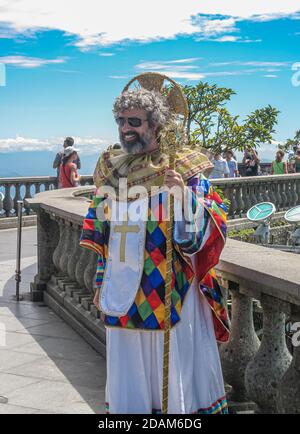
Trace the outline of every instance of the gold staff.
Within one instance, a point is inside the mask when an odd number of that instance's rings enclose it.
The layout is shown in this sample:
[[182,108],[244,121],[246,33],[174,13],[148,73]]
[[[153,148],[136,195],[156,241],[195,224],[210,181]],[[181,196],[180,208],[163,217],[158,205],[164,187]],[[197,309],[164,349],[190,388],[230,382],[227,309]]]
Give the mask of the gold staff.
[[[172,281],[172,265],[173,247],[172,243],[173,235],[174,211],[174,196],[170,194],[169,197],[169,219],[167,223],[166,238],[166,267],[165,298],[164,327],[164,337],[163,360],[163,374],[162,397],[162,414],[168,414],[168,393],[169,371],[170,340],[171,318],[171,303]],[[166,141],[168,145],[169,153],[169,169],[174,170],[175,168],[176,142],[176,134],[172,132],[169,132],[166,137]]]
[[[188,115],[188,106],[187,101],[181,88],[175,81],[164,75],[150,72],[138,75],[131,80],[125,87],[123,91],[127,91],[131,85],[137,82],[138,85],[148,90],[152,90],[163,93],[166,97],[174,117],[170,123],[160,134],[161,142],[161,146],[169,155],[169,169],[175,170],[176,146],[180,133],[184,133],[184,129]],[[165,298],[164,331],[163,366],[162,403],[162,414],[168,414],[168,394],[169,372],[170,339],[171,321],[171,304],[172,282],[173,231],[174,213],[174,198],[171,194],[169,197],[169,219],[167,223],[166,238],[166,267]],[[181,127],[174,120],[175,116],[179,121],[181,116]],[[163,87],[165,81],[169,82],[167,87]]]

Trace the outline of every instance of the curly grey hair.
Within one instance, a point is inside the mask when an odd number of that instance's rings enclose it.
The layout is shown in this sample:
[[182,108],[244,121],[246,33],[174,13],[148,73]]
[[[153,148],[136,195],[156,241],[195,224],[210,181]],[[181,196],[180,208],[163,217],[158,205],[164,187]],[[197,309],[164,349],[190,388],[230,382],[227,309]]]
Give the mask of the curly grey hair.
[[130,109],[144,109],[147,113],[148,120],[150,126],[154,123],[160,128],[164,126],[171,118],[171,113],[170,108],[165,97],[159,93],[155,91],[150,91],[142,88],[138,89],[130,90],[123,92],[120,96],[116,98],[113,109],[113,113],[116,119],[119,113],[120,113]]

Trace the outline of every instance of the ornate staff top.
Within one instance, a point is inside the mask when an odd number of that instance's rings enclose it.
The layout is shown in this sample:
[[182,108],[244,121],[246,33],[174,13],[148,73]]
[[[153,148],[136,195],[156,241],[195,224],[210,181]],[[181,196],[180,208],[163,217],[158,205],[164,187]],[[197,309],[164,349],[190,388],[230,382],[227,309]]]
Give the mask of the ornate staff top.
[[183,120],[184,124],[186,123],[189,111],[187,101],[185,96],[179,84],[170,78],[162,74],[153,72],[147,72],[136,76],[130,80],[124,88],[122,92],[129,90],[130,86],[141,87],[150,91],[155,91],[163,94],[166,98],[172,113]]

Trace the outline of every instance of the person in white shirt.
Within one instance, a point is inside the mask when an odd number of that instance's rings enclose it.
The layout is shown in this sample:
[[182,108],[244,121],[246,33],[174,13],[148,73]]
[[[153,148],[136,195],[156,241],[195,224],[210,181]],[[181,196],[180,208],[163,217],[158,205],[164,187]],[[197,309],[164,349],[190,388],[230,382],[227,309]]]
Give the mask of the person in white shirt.
[[229,168],[226,160],[222,158],[221,154],[215,154],[214,158],[212,161],[212,165],[213,163],[214,167],[209,177],[210,179],[227,178],[228,178],[230,171],[229,173]]
[[227,150],[226,153],[226,159],[229,170],[229,176],[230,178],[237,177],[239,176],[238,165],[238,164],[235,158],[234,157],[233,153],[231,150]]

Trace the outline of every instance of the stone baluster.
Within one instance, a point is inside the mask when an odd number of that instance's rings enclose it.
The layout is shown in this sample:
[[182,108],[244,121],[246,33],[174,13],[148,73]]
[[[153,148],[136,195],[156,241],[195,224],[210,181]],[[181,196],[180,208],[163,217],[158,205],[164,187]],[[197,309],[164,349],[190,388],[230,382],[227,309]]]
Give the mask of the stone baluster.
[[299,307],[293,306],[292,311],[291,319],[295,327],[295,332],[292,339],[293,347],[293,357],[292,362],[283,377],[278,388],[277,409],[279,413],[292,414],[300,414],[300,311]]
[[277,181],[275,187],[275,192],[276,200],[275,202],[277,211],[279,211],[283,206],[283,199],[281,194],[281,190],[280,181]]
[[64,233],[63,236],[64,241],[62,247],[61,254],[59,262],[59,267],[65,277],[68,275],[68,263],[72,246],[73,237],[71,236],[73,235],[71,227],[71,223],[67,221],[65,221],[63,228]]
[[87,288],[84,278],[84,273],[90,262],[91,257],[90,252],[88,249],[80,247],[82,251],[76,266],[75,273],[76,280],[79,284],[80,288],[85,289]]
[[228,186],[228,187],[231,192],[230,198],[232,206],[232,210],[234,211],[234,216],[237,217],[239,216],[239,212],[238,205],[236,198],[236,189],[234,185],[235,184],[232,184]]
[[263,335],[260,347],[252,361],[248,364],[245,375],[245,380],[247,396],[257,404],[262,413],[276,413],[276,405],[278,385],[290,364],[291,360],[291,356],[287,348],[285,338],[285,314],[282,309],[287,309],[286,304],[270,296],[262,295],[261,299],[261,303],[263,310]]
[[62,269],[61,271],[60,264],[60,258],[61,258],[64,247],[66,233],[64,230],[64,223],[62,219],[58,219],[59,231],[59,240],[57,245],[53,253],[53,262],[56,268],[59,275],[61,275]]
[[21,187],[21,184],[17,183],[15,186],[15,191],[14,204],[14,208],[16,216],[18,215],[18,201],[21,201],[22,199],[20,191]]
[[[32,184],[28,182],[28,183],[25,184],[25,194],[24,199],[32,198],[31,191],[31,186]],[[24,205],[25,209],[26,215],[29,215],[31,210],[30,211],[30,207],[26,204]]]
[[236,196],[237,208],[237,212],[240,217],[242,217],[243,213],[245,210],[245,204],[243,198],[243,188],[242,190],[243,185],[240,185],[236,184],[235,186]]
[[296,182],[296,189],[298,200],[297,204],[299,204],[300,198],[300,179],[298,179],[294,182]]
[[291,181],[292,197],[292,207],[295,206],[297,206],[298,203],[300,203],[300,197],[298,196],[297,189],[297,181],[296,179],[292,179]]
[[238,285],[229,281],[229,287],[232,298],[231,333],[229,342],[221,345],[220,352],[224,377],[225,381],[233,387],[232,391],[230,395],[230,400],[238,401],[242,401],[246,399],[245,377],[245,371],[248,364],[254,357],[260,345],[259,340],[254,330],[253,317],[253,305],[252,298],[246,296],[240,293],[238,289]]
[[300,196],[298,196],[297,189],[297,181],[296,179],[292,179],[291,181],[292,195],[292,206],[297,206],[298,202],[300,203]]
[[91,251],[89,251],[89,256],[90,256],[88,264],[84,272],[84,280],[86,288],[93,294],[94,293],[95,281],[96,269],[98,256],[95,252]]
[[264,188],[263,183],[258,183],[257,186],[257,202],[264,202],[264,198],[263,194]]
[[261,184],[262,188],[262,193],[263,201],[268,202],[270,202],[270,198],[269,185],[271,184],[265,181]]
[[[55,273],[55,265],[53,261],[54,254],[60,239],[58,225],[56,221],[50,218],[49,214],[42,210],[37,211],[37,224],[38,228],[37,235],[38,270],[38,272],[31,284],[31,301],[43,301],[43,293],[46,289],[47,283]],[[59,252],[57,252],[58,256]]]
[[242,195],[244,203],[244,211],[242,216],[245,216],[247,212],[251,207],[250,192],[250,190],[246,182],[242,184]]
[[284,181],[282,181],[278,184],[280,184],[280,191],[282,199],[282,209],[286,209],[288,206],[288,198],[286,192],[286,185]]
[[81,231],[81,230],[77,225],[73,224],[72,229],[72,240],[71,253],[68,260],[67,269],[68,275],[72,281],[76,282],[76,275],[75,273],[77,264],[82,252],[82,247],[80,247],[79,242]]
[[10,194],[11,186],[8,184],[4,184],[5,192],[5,196],[3,202],[3,208],[7,217],[10,217],[14,206],[13,201]]
[[39,193],[41,188],[41,184],[40,183],[36,183],[34,184],[35,188],[35,194],[38,194]]
[[287,200],[286,201],[286,208],[289,208],[290,206],[291,201],[290,188],[290,183],[288,179],[284,182],[284,187]]
[[221,187],[224,192],[224,196],[230,201],[229,218],[234,218],[234,217],[236,214],[236,210],[237,206],[236,202],[234,198],[233,188],[229,185],[224,186],[222,185]]
[[295,180],[291,179],[289,180],[290,186],[290,207],[294,207],[297,202],[297,195],[295,185]]
[[275,193],[274,184],[272,182],[268,182],[268,191],[269,201],[274,204],[276,204],[276,197]]
[[253,182],[254,183],[250,182],[249,185],[250,195],[249,193],[250,203],[251,201],[250,207],[254,206],[258,201],[257,198],[257,184]]

